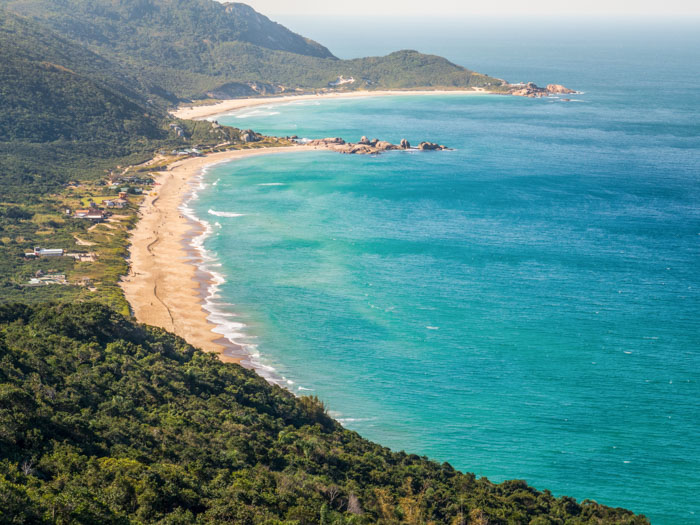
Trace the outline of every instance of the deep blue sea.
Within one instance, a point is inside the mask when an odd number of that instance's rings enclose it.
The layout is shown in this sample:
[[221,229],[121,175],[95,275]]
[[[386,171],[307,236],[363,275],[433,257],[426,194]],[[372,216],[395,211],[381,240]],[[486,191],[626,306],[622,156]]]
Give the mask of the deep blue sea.
[[[468,67],[513,81],[557,82],[584,91],[571,100],[483,96],[395,97],[303,102],[250,109],[216,119],[220,122],[271,134],[358,139],[363,135],[389,140],[438,141],[455,149],[447,152],[393,152],[374,157],[315,152],[252,158],[210,168],[192,208],[212,229],[204,244],[214,261],[208,265],[225,279],[212,303],[224,315],[217,316],[233,339],[248,345],[261,368],[296,393],[319,395],[345,426],[394,449],[415,452],[496,481],[520,477],[539,489],[633,509],[662,524],[700,524],[700,29],[690,23],[629,24],[620,29],[609,24],[567,25],[549,20],[537,28],[482,26],[441,40],[443,49],[431,48]],[[400,48],[411,35],[397,30],[394,47]],[[384,31],[375,44],[382,51],[392,35]],[[353,56],[347,44],[340,55]]]

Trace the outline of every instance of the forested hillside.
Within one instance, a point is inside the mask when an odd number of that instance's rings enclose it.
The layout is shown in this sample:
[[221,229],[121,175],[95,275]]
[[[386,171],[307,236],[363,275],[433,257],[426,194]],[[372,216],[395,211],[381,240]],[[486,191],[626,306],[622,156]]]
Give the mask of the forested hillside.
[[5,197],[20,193],[54,191],[59,184],[71,179],[80,180],[119,165],[142,162],[152,157],[156,149],[179,147],[191,143],[187,139],[194,138],[200,144],[221,142],[222,133],[231,138],[237,137],[237,131],[221,127],[214,136],[200,130],[199,136],[178,136],[170,126],[174,121],[165,111],[166,98],[148,98],[149,93],[158,90],[116,64],[36,23],[0,9],[0,186]]
[[161,330],[137,325],[101,305],[85,303],[76,305],[0,306],[0,523],[108,523],[365,524],[431,523],[448,524],[645,524],[647,520],[623,510],[539,492],[519,480],[497,485],[414,455],[396,453],[361,438],[328,417],[322,404],[313,397],[298,398],[237,365],[225,364]]
[[7,192],[10,186],[39,189],[48,187],[64,172],[67,176],[100,164],[107,159],[122,158],[153,151],[152,142],[164,141],[169,137],[164,125],[165,111],[147,101],[139,90],[140,84],[108,61],[42,27],[0,10],[0,156],[2,163],[0,182]]
[[213,0],[50,0],[0,0],[0,6],[42,22],[65,37],[81,43],[129,71],[137,71],[141,80],[152,86],[157,86],[180,98],[200,98],[215,95],[232,97],[301,89],[322,89],[341,76],[355,78],[355,83],[345,85],[344,89],[484,86],[498,89],[500,80],[475,73],[439,57],[412,52],[400,52],[384,57],[339,61],[325,47],[290,31],[243,4],[231,3],[222,4]]

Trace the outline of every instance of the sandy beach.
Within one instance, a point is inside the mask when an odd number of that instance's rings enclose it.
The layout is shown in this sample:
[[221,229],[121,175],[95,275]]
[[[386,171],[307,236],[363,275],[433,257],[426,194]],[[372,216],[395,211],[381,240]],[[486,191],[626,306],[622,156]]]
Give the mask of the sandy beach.
[[447,95],[474,95],[493,94],[481,88],[474,88],[469,90],[432,90],[410,91],[387,90],[379,91],[359,91],[335,93],[300,95],[292,95],[273,97],[245,98],[224,100],[215,104],[196,106],[182,106],[171,113],[176,117],[183,119],[203,119],[228,112],[246,108],[264,105],[270,105],[301,101],[386,96]]
[[[234,150],[181,160],[173,164],[156,178],[154,189],[144,200],[140,208],[140,218],[131,235],[129,274],[122,279],[121,286],[136,318],[140,322],[163,328],[184,338],[189,343],[206,351],[218,353],[223,361],[245,364],[246,351],[213,331],[218,326],[207,319],[210,314],[204,308],[204,296],[213,276],[200,271],[199,254],[191,247],[191,240],[203,232],[201,225],[186,217],[180,209],[186,196],[192,192],[192,184],[206,166],[231,160],[258,155],[312,151],[318,147],[294,146],[238,150]],[[406,95],[450,95],[483,94],[487,91],[376,91],[226,100],[214,105],[180,108],[175,115],[187,119],[202,118],[248,107],[303,100]]]
[[153,191],[144,200],[140,208],[140,219],[132,232],[130,251],[130,272],[122,281],[121,286],[136,318],[140,322],[164,328],[184,338],[189,343],[206,351],[218,353],[224,362],[240,362],[245,353],[237,346],[213,331],[216,326],[207,319],[209,314],[203,309],[202,292],[211,277],[198,270],[197,253],[189,245],[189,240],[202,232],[201,226],[184,216],[180,208],[184,198],[191,192],[191,184],[206,166],[234,159],[260,155],[300,152],[312,149],[301,146],[226,151],[202,157],[189,158],[173,164],[168,171],[160,173]]

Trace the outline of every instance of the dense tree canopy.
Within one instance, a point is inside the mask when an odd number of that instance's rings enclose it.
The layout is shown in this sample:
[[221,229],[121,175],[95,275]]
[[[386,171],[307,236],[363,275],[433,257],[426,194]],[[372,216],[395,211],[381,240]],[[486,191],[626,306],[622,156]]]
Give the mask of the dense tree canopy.
[[298,398],[235,364],[225,364],[161,330],[137,325],[101,305],[85,303],[76,305],[0,306],[0,523],[285,523],[289,524],[346,523],[420,523],[643,524],[647,520],[626,511],[536,491],[520,480],[497,485],[414,455],[396,453],[361,438],[329,418],[321,401],[311,397]]

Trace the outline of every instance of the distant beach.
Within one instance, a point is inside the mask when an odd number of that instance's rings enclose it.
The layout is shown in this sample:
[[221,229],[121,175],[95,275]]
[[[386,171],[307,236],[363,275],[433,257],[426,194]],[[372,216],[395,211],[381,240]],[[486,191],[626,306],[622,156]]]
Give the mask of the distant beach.
[[136,318],[140,322],[166,329],[182,337],[191,344],[207,351],[217,353],[223,362],[241,362],[245,356],[243,349],[213,331],[218,326],[208,320],[210,314],[204,309],[203,297],[214,276],[200,271],[201,257],[192,247],[192,240],[204,232],[202,225],[187,216],[182,209],[183,200],[193,191],[192,185],[207,166],[246,157],[313,150],[303,146],[225,151],[206,156],[186,159],[173,164],[170,169],[157,177],[154,189],[146,198],[140,208],[140,218],[131,236],[129,274],[123,278],[121,286]]
[[335,99],[386,96],[465,95],[494,94],[481,88],[475,88],[468,90],[430,90],[410,91],[392,90],[370,91],[358,91],[338,93],[295,95],[288,95],[273,97],[261,97],[238,99],[228,99],[214,104],[195,106],[183,105],[171,113],[176,117],[183,119],[203,119],[228,112],[251,107],[281,104],[298,101],[326,99]]

